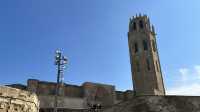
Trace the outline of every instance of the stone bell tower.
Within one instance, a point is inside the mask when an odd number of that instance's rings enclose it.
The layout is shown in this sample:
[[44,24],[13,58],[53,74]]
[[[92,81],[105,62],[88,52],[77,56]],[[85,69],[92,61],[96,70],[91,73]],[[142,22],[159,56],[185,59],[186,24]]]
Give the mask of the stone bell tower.
[[149,20],[149,19],[146,15],[142,16],[140,15],[130,19],[128,37],[130,56],[132,76],[134,90],[136,93],[136,95],[165,95],[165,91],[164,86],[160,64],[158,51],[156,43],[156,35],[153,24],[152,27]]

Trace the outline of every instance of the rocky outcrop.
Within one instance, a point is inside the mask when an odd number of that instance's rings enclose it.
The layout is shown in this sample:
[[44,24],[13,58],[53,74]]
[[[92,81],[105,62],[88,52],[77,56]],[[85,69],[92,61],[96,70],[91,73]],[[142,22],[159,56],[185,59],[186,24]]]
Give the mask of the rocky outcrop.
[[104,110],[104,112],[200,112],[200,97],[196,96],[137,96],[139,97],[135,97],[131,100],[117,104],[111,107]]
[[0,86],[0,112],[39,112],[39,102],[37,96],[33,93],[32,93],[25,91],[9,87],[4,86]]

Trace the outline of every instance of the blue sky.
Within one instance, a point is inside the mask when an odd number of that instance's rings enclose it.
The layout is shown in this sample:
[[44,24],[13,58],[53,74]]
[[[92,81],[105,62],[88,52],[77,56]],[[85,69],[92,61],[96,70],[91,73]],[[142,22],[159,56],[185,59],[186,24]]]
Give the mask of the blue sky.
[[166,89],[168,94],[198,95],[200,91],[193,91],[200,89],[200,55],[199,51],[200,33],[200,16],[199,9],[200,1],[194,0],[145,0],[58,0],[16,0],[10,1],[2,0],[0,3],[0,49],[1,53],[0,58],[0,84],[22,83],[25,84],[28,78],[32,78],[49,81],[56,81],[56,70],[54,64],[54,50],[60,48],[69,59],[69,63],[68,68],[65,73],[65,83],[81,85],[84,81],[98,82],[115,85],[118,90],[132,89],[131,72],[130,67],[127,35],[129,18],[139,13],[146,14],[150,17],[151,23],[155,25],[157,36],[157,40],[164,79]]

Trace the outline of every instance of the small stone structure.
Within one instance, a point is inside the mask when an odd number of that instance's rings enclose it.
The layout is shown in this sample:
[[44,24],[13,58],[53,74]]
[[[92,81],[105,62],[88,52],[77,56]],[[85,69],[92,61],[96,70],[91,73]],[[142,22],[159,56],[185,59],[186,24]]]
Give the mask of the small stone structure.
[[0,86],[0,112],[39,112],[39,102],[37,97],[36,94],[32,93],[31,93],[27,91],[22,90],[9,87],[4,86]]

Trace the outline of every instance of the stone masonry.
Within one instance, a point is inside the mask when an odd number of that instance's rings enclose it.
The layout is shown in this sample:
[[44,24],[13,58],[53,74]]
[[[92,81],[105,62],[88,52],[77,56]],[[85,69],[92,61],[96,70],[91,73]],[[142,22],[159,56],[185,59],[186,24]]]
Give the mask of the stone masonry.
[[0,86],[0,112],[39,112],[39,102],[37,97],[36,94],[28,92],[29,91],[24,91],[22,90],[9,87],[4,86]]
[[103,112],[200,112],[200,97],[198,96],[135,96],[133,99],[117,104],[111,107],[104,110]]

